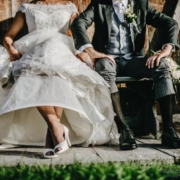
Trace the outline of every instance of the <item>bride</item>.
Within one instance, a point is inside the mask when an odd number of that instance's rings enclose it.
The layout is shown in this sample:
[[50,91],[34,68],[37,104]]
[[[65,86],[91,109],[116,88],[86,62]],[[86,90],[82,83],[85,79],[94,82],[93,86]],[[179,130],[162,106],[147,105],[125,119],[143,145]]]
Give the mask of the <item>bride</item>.
[[[70,145],[80,144],[84,146],[108,143],[115,143],[118,135],[114,121],[114,117],[108,85],[103,78],[76,57],[78,53],[74,46],[72,38],[66,35],[69,25],[78,12],[76,7],[71,1],[51,0],[45,0],[43,1],[35,1],[31,3],[23,3],[16,15],[11,27],[4,37],[4,47],[6,48],[1,47],[0,62],[0,78],[1,82],[0,97],[0,144],[5,143],[20,145],[25,145],[42,146],[45,141],[44,157],[51,158],[68,149]],[[23,27],[27,23],[29,34],[14,42],[14,38]]]

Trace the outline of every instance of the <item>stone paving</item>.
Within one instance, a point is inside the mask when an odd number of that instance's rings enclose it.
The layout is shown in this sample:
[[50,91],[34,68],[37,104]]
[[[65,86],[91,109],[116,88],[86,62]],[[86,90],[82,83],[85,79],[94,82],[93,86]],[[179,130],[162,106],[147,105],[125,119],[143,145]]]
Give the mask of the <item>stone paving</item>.
[[[67,164],[71,164],[76,162],[85,163],[98,162],[102,163],[107,162],[133,163],[137,162],[143,164],[151,164],[155,163],[166,164],[180,163],[180,149],[169,149],[168,147],[162,146],[160,140],[155,139],[150,136],[148,137],[138,137],[137,140],[138,144],[138,148],[134,150],[128,151],[124,151],[120,150],[118,146],[98,146],[85,148],[83,147],[73,146],[67,151],[61,154],[57,158],[51,159],[44,159],[42,153],[44,147],[29,147],[21,146],[17,147],[10,145],[0,145],[0,166],[15,166],[25,164],[30,166],[33,165],[48,165]],[[175,124],[180,123],[180,114],[175,114],[173,117]],[[156,115],[156,116],[161,124],[161,117]]]

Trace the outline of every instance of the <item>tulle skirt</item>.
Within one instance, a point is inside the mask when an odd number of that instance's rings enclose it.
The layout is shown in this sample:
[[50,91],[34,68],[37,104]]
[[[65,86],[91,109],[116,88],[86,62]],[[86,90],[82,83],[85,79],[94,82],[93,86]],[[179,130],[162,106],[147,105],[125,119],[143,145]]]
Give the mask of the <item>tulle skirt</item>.
[[6,143],[26,145],[36,145],[40,146],[44,145],[45,137],[47,126],[44,120],[36,109],[37,106],[51,106],[62,107],[64,110],[60,121],[70,129],[70,140],[72,144],[79,144],[84,146],[108,143],[117,144],[119,136],[114,121],[114,114],[110,96],[109,87],[102,77],[75,57],[76,51],[72,39],[67,36],[55,31],[33,31],[13,44],[22,54],[22,58],[14,62],[10,62],[6,51],[2,48],[0,58],[0,77],[1,81],[0,98],[0,143]]

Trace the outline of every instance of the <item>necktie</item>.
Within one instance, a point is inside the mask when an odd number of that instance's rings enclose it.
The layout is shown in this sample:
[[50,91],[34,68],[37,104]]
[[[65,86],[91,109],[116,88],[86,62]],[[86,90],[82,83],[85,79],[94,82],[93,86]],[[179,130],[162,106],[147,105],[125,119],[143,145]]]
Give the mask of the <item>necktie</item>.
[[125,8],[123,4],[121,3],[123,2],[116,2],[114,5],[115,11],[120,21],[123,22],[124,20],[124,12]]

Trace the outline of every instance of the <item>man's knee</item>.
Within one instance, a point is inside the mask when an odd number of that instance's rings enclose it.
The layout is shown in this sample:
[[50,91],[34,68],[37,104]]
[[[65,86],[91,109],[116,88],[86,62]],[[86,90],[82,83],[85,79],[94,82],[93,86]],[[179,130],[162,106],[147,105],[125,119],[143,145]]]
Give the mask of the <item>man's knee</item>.
[[154,69],[154,73],[157,74],[165,74],[163,73],[167,74],[170,74],[170,68],[168,62],[166,58],[162,58],[159,63],[159,66],[156,66]]
[[109,83],[113,81],[114,83],[116,79],[116,65],[112,63],[109,59],[105,58],[103,58],[98,60],[97,61],[95,66],[95,70]]
[[95,69],[106,81],[110,86],[110,89],[111,93],[117,92],[118,91],[116,85],[115,80],[116,82],[116,65],[112,63],[109,59],[105,58],[101,58],[103,59],[100,59],[96,62]]
[[170,79],[171,79],[171,74],[169,65],[167,59],[163,58],[160,60],[159,66],[155,68],[155,71],[153,71],[153,77],[155,81],[159,80],[160,79],[165,79],[163,78],[168,79],[166,78]]
[[116,70],[115,65],[111,62],[113,61],[111,61],[107,58],[102,58],[98,60],[97,59],[95,66],[95,70],[98,72],[104,71],[111,72],[116,72]]
[[168,70],[169,71],[170,70],[168,62],[166,58],[162,58],[160,61],[159,68],[158,69],[164,70]]

